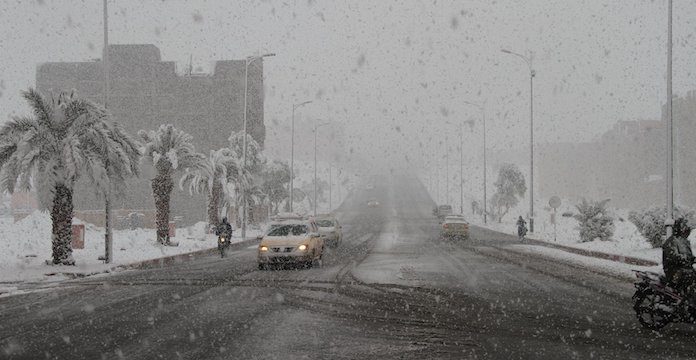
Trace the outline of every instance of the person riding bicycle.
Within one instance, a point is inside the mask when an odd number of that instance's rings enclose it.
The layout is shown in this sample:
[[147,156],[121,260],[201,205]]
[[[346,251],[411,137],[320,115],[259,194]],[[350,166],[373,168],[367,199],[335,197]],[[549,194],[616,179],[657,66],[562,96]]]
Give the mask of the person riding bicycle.
[[523,240],[527,232],[526,222],[525,221],[520,215],[516,223],[518,232],[518,236],[520,240]]
[[231,225],[226,217],[223,217],[222,221],[216,228],[215,232],[216,236],[223,236],[229,239],[232,235],[233,234],[233,230]]
[[696,301],[696,271],[693,267],[695,260],[688,238],[691,232],[687,219],[683,218],[679,218],[674,222],[672,234],[662,245],[663,255],[663,267],[667,281],[678,290],[684,294],[692,302]]

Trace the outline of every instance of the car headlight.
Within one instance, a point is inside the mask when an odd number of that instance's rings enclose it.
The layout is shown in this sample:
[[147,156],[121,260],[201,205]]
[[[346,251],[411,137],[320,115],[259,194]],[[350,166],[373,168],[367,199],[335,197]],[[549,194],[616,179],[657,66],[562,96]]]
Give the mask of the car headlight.
[[303,244],[302,244],[297,248],[301,251],[305,251],[307,249],[307,245]]
[[265,252],[268,251],[268,247],[266,246],[260,246],[259,249],[261,252]]
[[224,243],[225,242],[225,238],[221,238],[218,240],[222,243]]

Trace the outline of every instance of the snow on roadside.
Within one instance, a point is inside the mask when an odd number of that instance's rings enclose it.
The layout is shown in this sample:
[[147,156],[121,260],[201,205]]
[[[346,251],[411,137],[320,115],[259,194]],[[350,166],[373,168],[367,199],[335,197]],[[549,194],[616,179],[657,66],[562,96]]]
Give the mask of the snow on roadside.
[[[15,223],[12,218],[0,218],[0,287],[9,288],[12,283],[27,281],[59,281],[67,278],[61,273],[78,273],[87,274],[108,271],[114,267],[151,259],[191,252],[216,247],[216,237],[206,233],[206,222],[200,222],[189,227],[178,229],[173,239],[179,246],[163,246],[157,243],[154,229],[114,230],[114,263],[105,264],[97,258],[104,254],[104,229],[85,223],[85,242],[84,249],[73,249],[73,255],[77,266],[65,266],[47,265],[45,261],[51,259],[51,222],[49,214],[37,211]],[[247,236],[255,236],[262,229],[249,229]],[[73,224],[84,224],[78,219],[74,219]],[[242,241],[238,236],[232,240]],[[239,231],[235,231],[235,235],[239,236]]]
[[587,268],[592,268],[602,272],[611,274],[617,277],[632,281],[636,277],[631,270],[639,270],[659,273],[663,273],[661,265],[653,266],[649,267],[633,265],[604,259],[584,256],[556,249],[533,245],[513,245],[506,247],[511,251],[525,253],[531,253],[540,255]]
[[[612,208],[611,212],[614,216],[615,231],[611,241],[602,241],[580,242],[578,223],[573,217],[562,216],[563,213],[576,213],[575,203],[563,199],[562,206],[556,211],[556,233],[554,238],[554,226],[551,222],[551,209],[543,209],[539,211],[535,224],[535,233],[529,234],[530,238],[580,249],[639,258],[659,263],[663,262],[661,249],[652,247],[640,234],[634,224],[628,220],[629,210]],[[511,209],[509,214],[504,218],[502,223],[489,219],[488,224],[483,224],[479,216],[471,218],[473,224],[516,236],[516,214],[525,212],[518,209]],[[696,253],[696,230],[690,237],[692,248]],[[526,203],[521,201],[519,206],[525,207]]]

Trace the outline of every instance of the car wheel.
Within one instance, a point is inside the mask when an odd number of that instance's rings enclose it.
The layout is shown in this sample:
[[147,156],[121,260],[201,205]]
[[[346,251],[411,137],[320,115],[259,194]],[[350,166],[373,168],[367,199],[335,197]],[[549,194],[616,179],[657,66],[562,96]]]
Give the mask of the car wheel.
[[263,271],[267,269],[267,265],[262,263],[258,263],[258,270]]

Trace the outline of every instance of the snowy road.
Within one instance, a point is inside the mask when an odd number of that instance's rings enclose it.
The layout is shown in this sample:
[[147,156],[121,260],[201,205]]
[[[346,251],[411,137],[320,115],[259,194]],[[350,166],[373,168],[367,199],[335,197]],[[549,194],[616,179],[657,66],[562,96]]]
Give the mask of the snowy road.
[[[631,284],[531,255],[523,255],[504,249],[514,238],[474,227],[472,241],[463,245],[439,241],[437,223],[430,213],[433,204],[416,180],[404,180],[395,184],[387,183],[349,198],[340,211],[345,233],[343,246],[329,253],[322,268],[303,270],[257,271],[254,248],[233,252],[227,259],[211,257],[167,268],[135,271],[68,282],[62,288],[0,299],[0,358],[123,359],[248,359],[301,358],[322,359],[431,358],[620,359],[693,358],[696,353],[696,328],[672,324],[660,334],[641,330],[631,310]],[[378,197],[382,205],[378,209],[364,206],[369,197]]]

